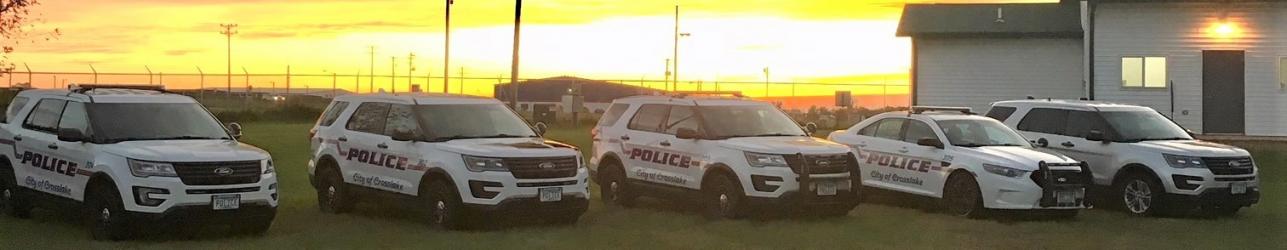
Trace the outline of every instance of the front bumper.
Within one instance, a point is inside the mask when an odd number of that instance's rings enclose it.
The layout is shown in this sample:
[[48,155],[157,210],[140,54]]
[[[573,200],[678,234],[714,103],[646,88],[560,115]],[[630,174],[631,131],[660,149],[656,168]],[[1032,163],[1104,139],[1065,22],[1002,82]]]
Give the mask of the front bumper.
[[[1018,210],[1041,209],[1079,209],[1086,208],[1087,187],[1090,180],[1087,169],[1081,167],[1073,168],[1068,163],[1056,170],[1052,170],[1043,164],[1038,170],[1022,177],[1008,177],[986,172],[980,173],[976,176],[982,194],[985,207],[993,209],[1011,209]],[[1064,195],[1071,199],[1063,201],[1058,200],[1058,195]],[[1057,175],[1054,171],[1061,171]]]
[[1197,195],[1166,194],[1161,201],[1168,207],[1175,208],[1196,208],[1208,206],[1231,206],[1244,207],[1253,205],[1259,203],[1260,199],[1260,192],[1259,188],[1248,187],[1247,192],[1242,194],[1233,194],[1229,188],[1210,188]]
[[[754,172],[749,180],[750,187],[746,188],[748,205],[764,210],[795,210],[817,208],[852,208],[858,204],[856,183],[850,173],[820,174],[809,175],[807,179],[788,171],[777,176],[771,175],[759,175]],[[835,195],[821,195],[818,188],[823,183],[836,186]]]
[[524,200],[538,200],[542,189],[553,188],[561,189],[562,200],[588,200],[590,196],[588,188],[589,178],[588,170],[581,168],[575,176],[563,178],[537,179],[523,179],[515,178],[510,172],[469,172],[457,180],[457,188],[464,204],[468,205],[489,206],[514,206],[506,204]]
[[[242,206],[261,204],[271,207],[278,207],[279,197],[279,188],[275,174],[264,174],[257,183],[206,186],[186,185],[178,177],[150,177],[144,178],[129,176],[133,180],[118,182],[120,184],[130,184],[118,188],[126,211],[148,214],[164,214],[176,208],[187,207],[210,207],[213,196],[234,194],[239,195]],[[154,193],[145,195],[148,199],[165,200],[154,206],[140,204],[139,189],[155,189],[164,190],[169,193]]]
[[480,218],[496,218],[517,220],[534,219],[545,219],[569,216],[579,216],[588,210],[589,198],[565,194],[560,201],[554,202],[542,202],[537,198],[517,198],[507,199],[495,205],[469,204],[465,204],[468,214]]

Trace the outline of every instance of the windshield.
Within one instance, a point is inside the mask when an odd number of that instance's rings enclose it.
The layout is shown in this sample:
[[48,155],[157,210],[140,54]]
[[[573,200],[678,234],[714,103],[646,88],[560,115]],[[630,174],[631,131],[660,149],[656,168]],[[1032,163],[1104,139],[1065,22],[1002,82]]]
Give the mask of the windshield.
[[1030,145],[1023,137],[996,120],[988,119],[965,119],[961,120],[941,120],[937,122],[948,138],[950,144],[955,146],[970,147],[993,146],[1011,146],[1030,147]]
[[414,108],[423,130],[430,141],[440,141],[456,139],[481,138],[538,137],[528,124],[509,109],[502,104],[445,104],[443,105],[419,105]]
[[1104,118],[1107,122],[1117,133],[1120,141],[1170,140],[1188,140],[1192,139],[1185,130],[1170,120],[1156,112],[1150,111],[1106,111],[1101,113]]
[[704,130],[709,132],[712,137],[719,138],[742,137],[773,136],[805,136],[804,131],[792,120],[777,108],[767,105],[743,105],[739,106],[698,106],[703,120],[707,126]]
[[114,143],[123,141],[144,140],[222,139],[230,139],[227,133],[217,120],[197,103],[92,103],[87,105],[87,109],[90,120],[93,125],[93,137],[108,143]]

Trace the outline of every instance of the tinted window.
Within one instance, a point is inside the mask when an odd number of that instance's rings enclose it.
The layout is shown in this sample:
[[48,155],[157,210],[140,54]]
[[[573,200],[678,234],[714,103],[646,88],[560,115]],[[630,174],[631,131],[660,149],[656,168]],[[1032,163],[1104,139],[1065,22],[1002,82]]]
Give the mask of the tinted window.
[[24,128],[40,131],[51,132],[51,133],[55,131],[62,112],[67,102],[63,100],[47,99],[42,99],[30,113],[27,119],[23,125]]
[[68,102],[61,116],[58,128],[61,129],[73,129],[78,130],[85,134],[89,134],[89,125],[84,103],[76,102]]
[[878,126],[879,126],[881,122],[877,121],[867,125],[867,126],[859,130],[858,134],[861,135],[870,136],[874,136]]
[[1185,140],[1192,139],[1183,128],[1179,126],[1164,116],[1154,111],[1112,111],[1100,113],[1108,125],[1112,127],[1116,132],[1119,141],[1173,140]]
[[414,136],[418,136],[419,127],[414,115],[412,107],[409,105],[404,105],[396,104],[389,107],[388,116],[384,133],[386,135],[392,136],[399,131],[403,132],[410,133]]
[[342,112],[346,109],[349,103],[342,101],[338,101],[331,104],[319,119],[318,124],[320,126],[329,126],[333,124],[339,117]]
[[481,138],[514,138],[537,137],[535,131],[520,117],[513,111],[503,104],[497,103],[493,104],[456,104],[418,105],[413,108],[420,120],[419,124],[424,134],[428,136],[430,141],[442,141],[458,139]]
[[747,137],[774,136],[806,136],[805,132],[797,123],[776,107],[768,104],[752,105],[704,106],[697,107],[701,115],[707,134],[716,138]]
[[197,103],[95,103],[86,105],[92,127],[94,138],[109,143],[138,140],[221,139],[231,139],[224,128],[217,119]]
[[598,122],[597,126],[603,127],[606,126],[611,126],[615,125],[628,108],[630,106],[627,104],[613,104],[609,109],[601,118]]
[[1010,117],[1018,108],[1013,107],[995,106],[985,115],[988,117],[993,118],[999,121],[1004,121]]
[[1034,108],[1026,115],[1018,125],[1018,130],[1025,131],[1052,134],[1062,134],[1068,114],[1067,110],[1044,108]]
[[27,104],[28,98],[26,97],[17,97],[8,105],[6,116],[3,122],[13,121],[13,119],[22,108]]
[[918,140],[925,138],[938,138],[932,128],[927,124],[923,122],[917,121],[910,121],[906,129],[904,140],[906,142],[913,143],[917,143]]
[[902,128],[906,120],[902,119],[885,119],[880,122],[879,126],[876,131],[875,136],[878,137],[893,140],[901,140],[901,136]]
[[1081,138],[1085,138],[1089,131],[1093,129],[1099,129],[1103,132],[1099,125],[1101,120],[1101,119],[1096,113],[1087,111],[1069,111],[1066,125],[1063,131],[1062,135]]
[[385,129],[385,124],[388,111],[390,105],[385,103],[361,103],[351,117],[346,126],[347,130],[364,132],[376,134],[382,134]]
[[657,132],[661,131],[659,128],[661,123],[666,117],[669,106],[657,104],[646,104],[641,106],[629,123],[628,128],[632,130],[647,131],[652,131]]
[[677,134],[678,130],[682,128],[685,128],[700,132],[700,123],[695,114],[693,107],[689,106],[672,106],[670,111],[668,117],[664,131],[668,134]]

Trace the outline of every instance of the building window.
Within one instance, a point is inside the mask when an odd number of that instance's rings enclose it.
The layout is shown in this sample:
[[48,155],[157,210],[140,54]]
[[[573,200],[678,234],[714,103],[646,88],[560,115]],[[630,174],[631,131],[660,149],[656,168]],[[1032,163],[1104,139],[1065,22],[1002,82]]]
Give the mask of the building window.
[[1165,57],[1123,57],[1121,62],[1122,64],[1122,87],[1149,88],[1163,88],[1167,87],[1167,63]]

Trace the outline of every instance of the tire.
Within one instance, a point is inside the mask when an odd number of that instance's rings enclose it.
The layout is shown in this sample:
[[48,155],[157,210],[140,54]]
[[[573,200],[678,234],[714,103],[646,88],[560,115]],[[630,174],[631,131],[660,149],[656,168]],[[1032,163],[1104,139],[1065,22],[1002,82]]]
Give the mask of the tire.
[[324,168],[320,174],[321,178],[318,185],[317,190],[318,207],[323,213],[338,214],[346,213],[352,211],[355,203],[346,183],[345,184],[340,174],[333,168]]
[[423,201],[427,209],[426,214],[426,220],[430,226],[437,229],[450,230],[462,229],[464,225],[464,220],[465,216],[463,206],[457,192],[446,181],[432,180],[426,184],[421,192]]
[[12,169],[6,168],[8,166],[0,166],[0,212],[11,217],[23,219],[30,218],[32,208],[31,204],[27,201],[25,196],[21,189],[17,184],[15,175]]
[[1114,198],[1120,209],[1132,215],[1139,216],[1152,216],[1161,214],[1160,199],[1164,192],[1159,181],[1147,174],[1143,173],[1130,173],[1114,186],[1115,193]]
[[731,177],[726,174],[718,174],[710,179],[703,188],[703,206],[708,217],[718,219],[738,219],[744,217],[746,213],[745,197],[740,185]]
[[619,164],[615,163],[611,163],[604,166],[606,171],[602,175],[599,182],[599,188],[601,199],[606,205],[616,205],[624,207],[633,207],[637,197],[628,185],[624,172]]
[[84,218],[88,221],[92,239],[102,241],[118,241],[128,239],[133,235],[131,222],[124,210],[120,194],[116,190],[113,185],[102,182],[100,182],[90,187],[92,188],[86,197],[86,214]]
[[979,186],[976,181],[971,175],[963,173],[952,175],[948,180],[944,188],[944,195],[942,201],[947,213],[951,215],[975,219],[984,218],[988,213],[988,209],[984,208]]

